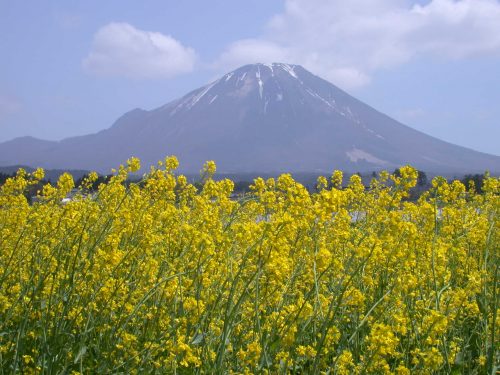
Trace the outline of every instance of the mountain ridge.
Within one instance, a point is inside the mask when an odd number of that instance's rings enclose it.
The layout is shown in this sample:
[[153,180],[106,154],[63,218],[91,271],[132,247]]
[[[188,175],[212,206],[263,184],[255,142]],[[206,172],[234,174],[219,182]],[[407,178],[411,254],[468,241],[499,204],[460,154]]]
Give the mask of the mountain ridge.
[[182,172],[197,172],[205,160],[215,160],[222,172],[329,172],[336,168],[351,171],[363,171],[394,168],[406,164],[411,164],[420,169],[433,172],[465,173],[489,171],[500,172],[500,157],[475,151],[437,139],[404,125],[353,97],[329,82],[296,65],[274,63],[245,65],[216,80],[164,105],[149,111],[137,108],[122,115],[112,126],[97,133],[54,141],[45,141],[30,137],[22,137],[0,144],[0,165],[21,164],[51,168],[94,169],[101,172],[107,172],[132,156],[140,157],[145,165],[153,164],[167,155],[178,155]]

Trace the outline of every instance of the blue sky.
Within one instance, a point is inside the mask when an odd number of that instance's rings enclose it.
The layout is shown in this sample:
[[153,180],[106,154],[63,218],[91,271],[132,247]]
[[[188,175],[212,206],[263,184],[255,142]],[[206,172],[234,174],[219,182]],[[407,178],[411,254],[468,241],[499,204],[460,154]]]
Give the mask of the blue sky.
[[500,0],[443,0],[421,1],[399,0],[315,0],[193,1],[150,0],[142,2],[122,0],[94,1],[0,1],[0,142],[25,134],[47,139],[56,139],[99,131],[110,126],[123,113],[137,107],[152,109],[170,101],[245,63],[277,61],[300,64],[381,111],[412,127],[447,141],[489,153],[500,155]]

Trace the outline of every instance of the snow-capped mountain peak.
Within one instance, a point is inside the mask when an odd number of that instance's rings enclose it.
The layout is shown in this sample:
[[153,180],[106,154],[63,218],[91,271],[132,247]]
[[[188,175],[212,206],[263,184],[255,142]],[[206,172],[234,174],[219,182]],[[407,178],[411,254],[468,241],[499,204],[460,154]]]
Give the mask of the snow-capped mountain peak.
[[178,155],[184,172],[197,172],[206,160],[215,160],[218,164],[218,170],[228,172],[264,172],[281,171],[330,172],[334,169],[357,171],[394,168],[409,163],[422,170],[453,173],[490,171],[500,171],[500,157],[480,153],[444,142],[403,125],[354,98],[331,83],[311,73],[299,65],[273,63],[245,65],[159,108],[150,111],[134,110],[119,118],[111,128],[92,135],[69,138],[59,142],[20,139],[0,144],[0,165],[21,164],[51,168],[94,169],[105,172],[123,162],[133,155],[142,158],[143,165],[154,164],[167,155]]

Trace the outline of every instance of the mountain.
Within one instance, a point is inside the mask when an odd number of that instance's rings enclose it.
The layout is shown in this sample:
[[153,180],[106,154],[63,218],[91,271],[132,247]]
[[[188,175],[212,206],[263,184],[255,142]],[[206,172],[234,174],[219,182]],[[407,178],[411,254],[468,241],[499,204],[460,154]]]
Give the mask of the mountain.
[[500,172],[500,157],[478,152],[442,141],[405,126],[356,99],[329,82],[318,77],[298,65],[276,63],[247,65],[225,75],[219,79],[161,107],[150,111],[136,109],[123,115],[110,128],[95,134],[69,138],[56,142],[24,137],[0,144],[0,165],[18,164],[63,169],[91,169],[106,173],[132,156],[140,157],[144,165],[151,165],[168,155],[178,155],[183,172],[198,172],[205,160],[216,160],[219,171],[229,173],[262,172],[330,172],[335,168],[349,171],[390,170],[407,163],[425,171],[443,173]]

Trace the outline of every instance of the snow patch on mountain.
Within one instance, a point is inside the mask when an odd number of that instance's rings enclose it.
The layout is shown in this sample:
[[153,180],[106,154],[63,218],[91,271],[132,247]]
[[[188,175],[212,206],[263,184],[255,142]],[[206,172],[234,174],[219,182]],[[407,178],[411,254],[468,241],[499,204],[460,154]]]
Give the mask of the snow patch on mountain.
[[289,74],[296,79],[300,79],[299,78],[294,70],[294,67],[290,65],[281,63],[283,64],[279,64],[279,66]]
[[247,72],[245,72],[238,78],[238,82],[244,80],[247,74]]
[[265,99],[264,108],[264,114],[268,113],[267,112],[267,108],[269,103],[269,98],[267,98]]
[[259,93],[261,100],[263,96],[263,82],[261,78],[261,75],[260,68],[259,66],[256,73],[256,77],[258,81],[259,89]]
[[[189,96],[179,104],[170,112],[170,116],[173,116],[181,110],[189,110],[193,108],[211,89],[221,81],[221,79],[219,79],[207,85],[201,89],[195,94]],[[226,77],[225,82],[229,79]],[[211,98],[214,99],[210,103],[215,99]]]
[[275,77],[274,76],[273,64],[262,64],[265,66],[270,69],[271,73],[271,76]]
[[313,97],[321,101],[328,106],[334,109],[336,109],[330,102],[315,92],[309,88],[306,88],[306,92],[312,96]]
[[354,162],[358,162],[359,161],[364,160],[370,163],[378,165],[383,165],[388,164],[388,162],[384,160],[380,159],[365,151],[354,147],[351,150],[346,152],[346,155],[350,161]]
[[378,138],[385,140],[385,138],[381,135],[377,133],[371,129],[367,127],[364,124],[363,127],[364,129],[372,134],[373,134]]

